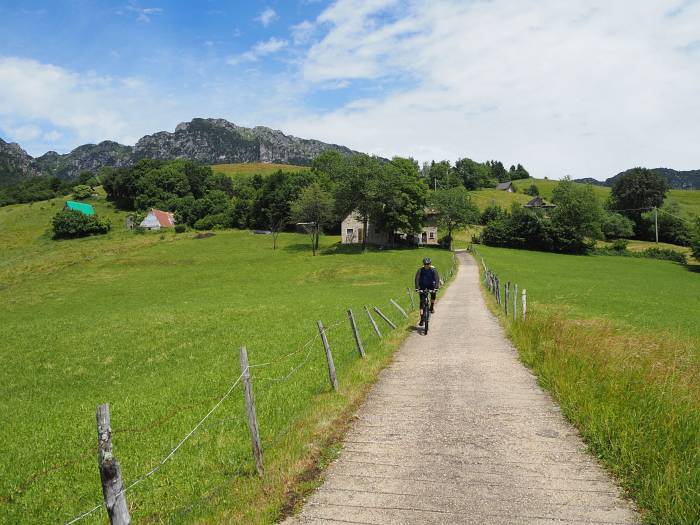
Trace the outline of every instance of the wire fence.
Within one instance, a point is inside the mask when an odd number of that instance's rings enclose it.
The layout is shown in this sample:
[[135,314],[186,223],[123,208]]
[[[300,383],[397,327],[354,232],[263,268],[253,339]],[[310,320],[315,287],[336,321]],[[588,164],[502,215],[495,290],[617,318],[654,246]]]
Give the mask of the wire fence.
[[482,282],[486,289],[492,294],[497,305],[504,312],[506,319],[511,319],[515,322],[520,321],[525,322],[527,318],[528,307],[527,300],[527,292],[526,288],[519,289],[518,284],[513,282],[507,281],[502,284],[499,276],[488,267],[484,259],[479,253],[474,244],[470,245],[469,250],[481,264],[480,271],[482,278]]
[[[246,363],[241,372],[203,417],[199,419],[181,439],[151,468],[124,487],[118,465],[116,468],[117,478],[105,480],[103,474],[103,465],[99,464],[103,487],[104,500],[64,522],[68,525],[78,522],[105,508],[113,524],[129,523],[128,508],[125,497],[127,493],[153,476],[174,457],[184,444],[199,432],[234,423],[243,423],[246,417],[226,417],[217,419],[212,417],[240,384],[244,390],[253,384],[262,389],[260,393],[265,394],[274,385],[288,382],[315,360],[312,358],[319,355],[319,345],[323,342],[328,358],[329,369],[333,368],[332,353],[327,341],[327,335],[342,329],[348,320],[344,319],[335,321],[324,327],[319,323],[320,329],[311,337],[291,352],[285,353],[265,362],[248,364],[246,355]],[[297,415],[296,419],[292,418],[272,436],[267,436],[262,442],[267,448],[276,446],[297,422],[301,416]],[[257,419],[255,415],[255,406],[247,406],[248,424],[251,431],[251,439],[260,441],[257,431]],[[112,454],[111,437],[112,429],[108,426],[105,432],[101,432],[98,421],[98,434],[101,440],[105,438],[110,461],[116,462]],[[357,348],[348,342],[348,347],[337,349],[336,353],[343,358],[344,365],[351,354],[357,355]],[[415,310],[411,289],[407,289],[408,296],[403,298],[407,310]],[[446,273],[446,279],[452,279],[457,259],[453,258],[452,265]],[[389,308],[396,307],[397,311],[405,313],[393,298],[389,300]],[[120,500],[127,514],[120,519],[118,510]],[[284,369],[281,374],[270,376],[264,375],[267,370],[279,372],[280,367]],[[386,325],[393,325],[392,329],[401,328],[403,323],[391,323],[389,318]],[[109,426],[108,405],[102,405],[97,409],[103,408],[107,410],[107,421]],[[355,323],[351,323],[351,330],[360,332]],[[359,345],[361,334],[357,333],[355,340]],[[192,505],[182,512],[192,512]],[[371,312],[366,307],[367,314],[371,320]],[[222,485],[232,481],[228,478]],[[104,445],[100,440],[100,451]],[[110,488],[115,489],[108,495]],[[210,491],[216,493],[216,487]],[[387,314],[382,312],[383,319]],[[381,312],[377,306],[373,308]],[[408,320],[402,316],[402,321]]]

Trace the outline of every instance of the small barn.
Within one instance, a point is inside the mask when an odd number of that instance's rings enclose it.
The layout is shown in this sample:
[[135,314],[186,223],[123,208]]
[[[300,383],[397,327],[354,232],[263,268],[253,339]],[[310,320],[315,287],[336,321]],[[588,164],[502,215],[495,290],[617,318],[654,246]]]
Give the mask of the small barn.
[[547,203],[541,196],[536,196],[527,203],[522,206],[528,208],[543,209],[547,210],[551,209],[556,208],[556,204]]
[[64,209],[76,211],[88,216],[95,215],[94,209],[90,204],[74,201],[66,201],[65,204]]
[[169,212],[151,208],[148,214],[140,224],[139,227],[151,230],[158,230],[162,228],[167,228],[174,227],[175,223],[174,214]]
[[496,187],[497,190],[504,191],[511,193],[514,193],[514,187],[512,181],[506,181],[508,182],[499,183]]

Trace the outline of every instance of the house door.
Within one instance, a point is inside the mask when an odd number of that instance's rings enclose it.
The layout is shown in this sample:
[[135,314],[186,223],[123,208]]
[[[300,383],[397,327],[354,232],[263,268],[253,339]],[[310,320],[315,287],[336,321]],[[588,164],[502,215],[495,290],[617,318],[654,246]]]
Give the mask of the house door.
[[422,244],[426,244],[427,242],[427,232],[422,232],[421,237],[421,242]]
[[358,228],[358,243],[363,243],[364,241],[364,228]]

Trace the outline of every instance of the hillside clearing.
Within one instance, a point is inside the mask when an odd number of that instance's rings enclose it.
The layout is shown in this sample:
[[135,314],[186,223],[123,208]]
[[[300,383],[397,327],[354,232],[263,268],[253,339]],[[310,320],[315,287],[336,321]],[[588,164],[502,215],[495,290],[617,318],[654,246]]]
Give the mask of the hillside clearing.
[[237,163],[233,164],[217,164],[210,166],[215,173],[223,173],[229,176],[234,177],[240,175],[258,175],[265,176],[270,175],[280,170],[287,172],[297,172],[308,171],[310,167],[283,164],[265,163]]

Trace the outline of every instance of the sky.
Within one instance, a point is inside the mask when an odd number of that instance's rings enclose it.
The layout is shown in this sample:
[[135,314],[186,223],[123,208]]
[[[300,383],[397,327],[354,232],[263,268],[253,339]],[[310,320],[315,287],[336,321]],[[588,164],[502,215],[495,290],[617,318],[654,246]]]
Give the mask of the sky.
[[63,154],[82,144],[111,140],[133,145],[142,135],[175,128],[178,123],[198,117],[224,118],[242,126],[264,125],[304,138],[314,138],[385,157],[410,156],[421,162],[468,157],[480,161],[498,159],[508,165],[521,162],[535,177],[589,177],[604,179],[632,166],[700,169],[700,0],[490,0],[447,0],[93,1],[85,0],[17,1],[0,0],[0,138],[18,143],[35,157],[51,149]]

